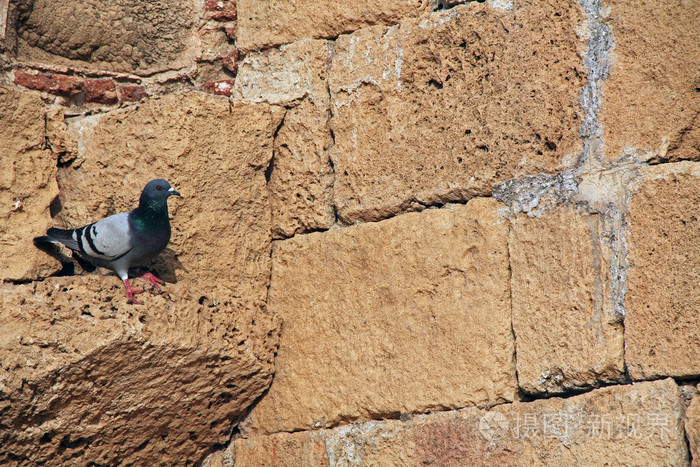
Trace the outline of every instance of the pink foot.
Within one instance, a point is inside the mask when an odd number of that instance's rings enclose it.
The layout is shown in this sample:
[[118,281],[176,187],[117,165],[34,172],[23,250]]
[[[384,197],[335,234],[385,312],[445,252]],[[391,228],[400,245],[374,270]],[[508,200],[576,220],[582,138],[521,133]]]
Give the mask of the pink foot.
[[152,287],[153,286],[160,294],[161,290],[160,285],[164,285],[165,283],[163,280],[157,277],[151,273],[149,272],[141,272],[140,277],[142,277],[146,279]]
[[126,288],[127,299],[129,303],[133,303],[138,305],[142,305],[142,303],[135,299],[134,295],[145,292],[144,291],[144,289],[140,289],[134,290],[129,286],[128,280],[124,279],[123,282]]

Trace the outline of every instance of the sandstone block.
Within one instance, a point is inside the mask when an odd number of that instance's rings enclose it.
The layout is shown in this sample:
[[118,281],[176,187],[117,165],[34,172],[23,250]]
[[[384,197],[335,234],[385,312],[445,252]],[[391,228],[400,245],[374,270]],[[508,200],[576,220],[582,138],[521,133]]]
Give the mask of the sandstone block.
[[289,237],[304,232],[329,229],[336,220],[332,204],[334,177],[327,148],[333,144],[328,125],[329,113],[315,106],[309,99],[305,99],[300,105],[288,110],[275,139],[275,154],[268,182],[273,223],[273,236],[277,238]]
[[294,433],[285,433],[249,438],[239,438],[232,442],[226,451],[235,454],[234,466],[261,466],[295,467],[300,465],[311,466],[329,466],[329,460],[326,450],[326,432],[322,429],[317,431],[306,431]]
[[328,41],[318,40],[304,40],[262,53],[249,53],[241,63],[236,82],[235,95],[241,99],[257,102],[264,101],[289,107],[284,120],[275,139],[275,152],[268,182],[272,212],[273,236],[278,238],[291,236],[297,233],[330,228],[336,220],[332,205],[334,178],[328,151],[333,142],[329,127],[330,101],[326,82],[332,50]]
[[324,110],[330,108],[330,100],[326,81],[328,77],[329,63],[333,56],[331,42],[323,40],[301,40],[293,44],[285,45],[277,49],[256,53],[249,53],[240,61],[235,90],[235,97],[252,102],[266,102],[279,105],[292,106],[308,96],[315,105]]
[[614,59],[609,78],[603,82],[604,99],[600,117],[604,128],[606,157],[614,161],[631,152],[642,160],[663,160],[675,161],[683,159],[700,160],[700,79],[698,74],[700,60],[700,23],[696,20],[700,15],[700,2],[678,2],[671,4],[625,0],[604,2],[609,9],[608,23],[614,36]]
[[32,280],[52,273],[59,269],[58,262],[35,248],[32,243],[32,237],[43,234],[51,224],[50,205],[59,192],[56,181],[57,157],[46,146],[46,110],[37,93],[21,93],[8,88],[0,87],[0,139],[2,146],[0,153],[0,244],[0,282],[4,280]]
[[582,212],[571,206],[562,206],[535,217],[523,215],[513,219],[509,237],[513,318],[513,328],[516,339],[518,380],[521,388],[528,393],[557,393],[573,388],[590,386],[602,382],[619,381],[623,379],[624,367],[623,326],[606,305],[606,284],[609,280],[609,261],[601,247],[602,226],[598,215]]
[[350,2],[339,0],[324,0],[320,2],[292,2],[285,0],[276,0],[261,2],[253,0],[238,0],[238,12],[239,34],[237,44],[244,52],[260,49],[269,48],[307,38],[334,38],[341,34],[353,31],[366,26],[381,24],[394,24],[403,18],[417,16],[428,11],[430,6],[428,0],[386,0],[372,2],[365,0]]
[[[487,412],[474,408],[416,416],[403,420],[373,421],[327,430],[277,434],[233,441],[236,465],[285,465],[290,455],[310,462],[300,462],[305,465],[350,466],[390,465],[394,466],[437,465],[459,466],[468,465],[687,465],[688,455],[684,439],[681,404],[678,387],[671,379],[632,385],[609,387],[566,399],[554,398],[532,402],[499,405]],[[324,446],[327,459],[320,452]]]
[[475,2],[420,19],[405,20],[396,27],[368,27],[338,39],[329,79],[332,107],[331,127],[336,141],[330,154],[336,171],[335,201],[340,219],[348,223],[376,220],[429,204],[437,204],[490,194],[493,185],[525,174],[553,173],[572,166],[583,148],[577,132],[581,121],[578,96],[586,76],[579,55],[585,45],[573,31],[582,20],[581,8],[577,3],[556,1],[520,4],[506,10]]
[[146,465],[201,462],[214,444],[227,442],[233,421],[266,389],[272,379],[274,354],[278,336],[278,321],[265,305],[270,274],[270,225],[265,173],[272,155],[272,138],[282,116],[267,104],[231,104],[225,99],[196,93],[147,100],[137,107],[129,107],[71,122],[81,136],[77,142],[80,160],[62,169],[59,175],[63,205],[54,223],[59,226],[76,226],[133,207],[144,184],[154,177],[166,177],[185,197],[170,202],[173,232],[170,244],[153,266],[167,282],[161,295],[145,293],[142,307],[127,305],[122,284],[115,276],[94,274],[45,279],[34,284],[4,285],[0,293],[0,403],[0,464],[53,464],[60,465],[120,463]]
[[194,31],[196,14],[193,2],[188,0],[142,2],[138,0],[128,0],[120,2],[101,0],[54,2],[50,0],[39,0],[31,2],[13,2],[10,7],[18,12],[9,12],[12,17],[21,16],[20,20],[9,26],[15,28],[17,58],[21,60],[118,72],[132,72],[147,74],[186,67],[195,53]]
[[700,217],[697,210],[700,205],[700,163],[681,162],[645,168],[630,196],[627,219],[627,242],[630,267],[626,281],[625,307],[626,311],[625,326],[626,360],[630,375],[633,379],[647,379],[659,376],[697,376],[700,372],[700,326],[700,290],[696,281],[700,274]]
[[199,32],[200,48],[200,52],[197,58],[198,61],[212,62],[226,55],[234,48],[229,42],[228,37],[220,24],[214,23],[207,27],[203,27]]
[[[57,155],[59,164],[66,164],[75,160],[78,154],[78,150],[76,142],[72,137],[65,122],[65,114],[66,108],[58,104],[54,104],[47,108],[46,115],[46,143],[53,153]],[[59,201],[57,199],[53,209],[56,209]],[[55,215],[55,212],[50,212],[51,215]]]
[[259,402],[246,423],[246,432],[264,433],[329,426],[348,421],[514,400],[515,384],[506,244],[507,222],[498,215],[503,205],[493,199],[475,199],[467,205],[404,215],[386,221],[294,237],[275,243],[268,307],[283,318],[284,328],[276,363],[275,380],[268,394]]
[[685,430],[693,460],[692,466],[700,465],[700,394],[696,394],[692,399],[685,415]]

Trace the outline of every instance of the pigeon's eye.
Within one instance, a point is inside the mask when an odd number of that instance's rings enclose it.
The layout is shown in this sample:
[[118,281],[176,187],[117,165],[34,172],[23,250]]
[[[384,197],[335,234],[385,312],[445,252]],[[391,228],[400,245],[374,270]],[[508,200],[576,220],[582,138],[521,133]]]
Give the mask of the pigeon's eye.
[[157,191],[162,191],[163,189],[164,188],[160,185],[157,185],[156,188]]

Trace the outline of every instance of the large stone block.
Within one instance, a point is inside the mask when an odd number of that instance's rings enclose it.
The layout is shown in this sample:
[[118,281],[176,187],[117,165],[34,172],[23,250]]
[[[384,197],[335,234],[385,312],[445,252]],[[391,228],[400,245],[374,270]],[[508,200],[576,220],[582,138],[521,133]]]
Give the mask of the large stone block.
[[[140,191],[148,180],[163,176],[184,195],[170,203],[174,237],[169,248],[177,253],[178,260],[187,268],[194,268],[198,273],[188,277],[210,291],[218,289],[235,296],[251,296],[265,302],[269,270],[269,207],[264,175],[272,154],[272,137],[283,114],[282,110],[263,104],[238,103],[232,106],[225,98],[217,98],[198,93],[190,93],[149,100],[138,107],[111,112],[102,117],[90,117],[69,122],[69,129],[78,136],[79,161],[59,171],[62,207],[58,220],[60,224],[75,225],[92,221],[113,213],[133,208]],[[241,239],[248,254],[220,254],[238,246],[231,244],[231,238]],[[254,220],[256,225],[253,231],[248,223]]]
[[348,33],[363,27],[380,24],[395,24],[402,18],[416,16],[429,10],[431,3],[427,0],[391,0],[373,1],[365,0],[349,2],[341,0],[325,0],[318,2],[297,2],[286,0],[274,0],[262,2],[254,0],[238,0],[238,31],[237,46],[243,51],[248,51],[268,48],[306,38],[334,38],[341,34]]
[[609,290],[609,260],[601,246],[602,227],[599,215],[587,213],[572,206],[562,206],[535,217],[523,215],[513,219],[509,237],[513,318],[513,328],[516,340],[518,380],[521,388],[528,393],[558,393],[572,388],[592,386],[601,382],[621,381],[624,377],[623,327],[608,305],[605,295]]
[[[142,306],[128,305],[119,278],[96,274],[51,278],[31,284],[5,285],[0,292],[0,426],[0,463],[69,465],[95,463],[155,464],[196,463],[216,444],[226,442],[233,422],[271,383],[279,322],[265,307],[270,274],[270,222],[265,173],[272,155],[273,135],[282,116],[267,104],[230,104],[228,100],[195,93],[148,100],[137,107],[125,108],[72,124],[85,130],[77,143],[79,156],[59,174],[64,209],[56,219],[58,226],[74,226],[134,207],[143,184],[155,177],[167,178],[185,197],[170,201],[173,232],[171,243],[154,266],[168,282],[162,295],[145,293]],[[143,280],[133,279],[137,288]]]
[[289,456],[296,456],[300,464],[321,466],[420,465],[446,465],[451,466],[474,465],[687,465],[688,455],[684,437],[682,408],[678,386],[671,379],[624,386],[609,387],[566,399],[554,398],[532,402],[499,405],[487,412],[474,408],[416,416],[405,420],[373,421],[327,430],[288,433],[234,440],[235,466],[288,465]]
[[578,135],[581,118],[578,93],[586,78],[580,56],[585,44],[574,31],[582,21],[581,6],[572,1],[518,3],[510,11],[475,2],[421,19],[405,20],[396,27],[369,27],[338,39],[329,79],[332,107],[331,127],[336,141],[331,153],[336,175],[335,200],[339,217],[346,222],[377,220],[427,204],[437,204],[490,194],[493,185],[524,174],[553,173],[572,166],[583,147]]
[[224,459],[228,457],[234,459],[231,466],[261,466],[294,467],[302,465],[307,466],[326,466],[331,465],[326,450],[326,430],[317,430],[292,433],[284,433],[248,438],[239,438],[233,441],[223,454]]
[[685,429],[693,461],[692,466],[697,467],[700,463],[700,394],[696,393],[690,402],[690,404],[686,411],[685,418]]
[[11,3],[9,38],[16,44],[7,48],[15,49],[19,60],[120,72],[133,72],[141,74],[148,74],[187,67],[194,57],[196,44],[194,33],[196,22],[196,9],[193,0],[155,1],[124,0],[117,2],[100,0],[54,2],[50,0],[21,0]]
[[666,3],[662,2],[640,2],[635,0],[603,1],[610,14],[606,21],[611,27],[615,45],[610,77],[603,82],[603,102],[601,118],[605,134],[605,150],[607,158],[614,160],[631,153],[643,160],[651,159],[676,161],[682,159],[700,160],[700,76],[698,72],[700,59],[700,2],[694,1]]
[[268,182],[272,214],[273,236],[278,238],[291,236],[297,233],[330,228],[336,220],[332,204],[334,178],[328,151],[333,142],[329,126],[330,110],[330,99],[326,82],[332,49],[330,41],[318,40],[302,40],[275,50],[248,54],[241,63],[234,90],[236,97],[247,101],[265,102],[287,106],[288,110],[275,138],[275,152]]
[[275,138],[275,152],[268,182],[272,215],[272,233],[275,238],[289,237],[304,232],[329,229],[335,223],[335,213],[332,205],[334,176],[329,157],[328,149],[333,143],[328,124],[329,111],[320,109],[306,98],[301,104],[287,111],[283,122]]
[[264,433],[328,426],[355,420],[513,400],[516,386],[510,313],[509,277],[506,242],[507,222],[498,215],[503,205],[495,200],[479,198],[464,206],[404,215],[386,221],[300,236],[274,243],[273,268],[268,307],[283,318],[283,334],[276,362],[275,380],[268,394],[256,406],[245,425],[246,432]]
[[52,273],[59,269],[59,262],[33,247],[32,238],[44,232],[51,224],[50,210],[51,203],[58,195],[58,186],[56,182],[57,157],[46,145],[46,110],[37,93],[20,93],[8,88],[0,87],[0,167],[0,250],[0,280],[32,280]]
[[626,360],[630,375],[633,379],[646,379],[662,376],[696,376],[700,374],[700,292],[697,281],[700,270],[700,163],[681,162],[645,168],[632,191],[627,218],[627,242],[630,267],[626,281],[625,307],[626,311],[625,326]]
[[326,81],[333,52],[332,42],[323,40],[302,40],[286,45],[279,48],[256,53],[249,53],[240,62],[234,90],[234,97],[251,102],[265,102],[278,105],[293,106],[305,98],[310,98],[317,107],[325,110],[330,107],[330,99]]

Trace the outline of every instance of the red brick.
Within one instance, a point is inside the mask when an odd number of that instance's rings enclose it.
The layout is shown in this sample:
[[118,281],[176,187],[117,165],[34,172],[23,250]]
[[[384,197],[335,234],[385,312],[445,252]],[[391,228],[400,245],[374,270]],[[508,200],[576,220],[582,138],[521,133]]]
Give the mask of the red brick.
[[236,74],[238,69],[239,50],[235,49],[234,51],[223,57],[222,64],[223,62],[223,68],[231,73]]
[[149,96],[148,92],[147,92],[145,87],[140,85],[120,85],[117,89],[117,93],[120,101],[125,102],[136,102],[141,100]]
[[237,10],[235,1],[221,0],[206,0],[205,5],[206,17],[209,19],[213,19],[219,21],[229,21],[236,20],[237,16]]
[[29,73],[19,69],[14,71],[14,83],[27,88],[49,93],[66,97],[72,97],[82,92],[85,81],[83,78],[51,73]]
[[115,85],[112,79],[108,78],[104,78],[100,79],[86,79],[84,87],[86,102],[94,102],[106,104],[113,104],[117,102],[117,95]]
[[206,92],[217,95],[231,96],[234,84],[234,80],[221,80],[219,81],[209,82],[202,85],[202,89]]

